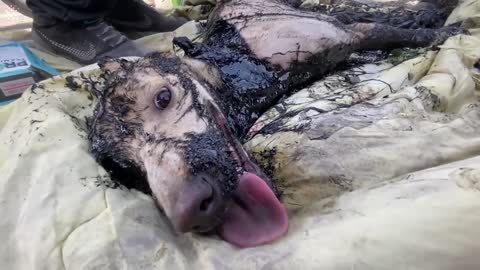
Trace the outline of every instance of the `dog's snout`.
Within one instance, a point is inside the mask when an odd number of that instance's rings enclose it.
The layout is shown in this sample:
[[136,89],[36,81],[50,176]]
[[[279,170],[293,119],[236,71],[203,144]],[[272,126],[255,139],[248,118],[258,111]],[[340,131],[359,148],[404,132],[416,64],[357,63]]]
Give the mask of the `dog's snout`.
[[192,178],[194,179],[186,186],[183,192],[181,192],[177,200],[175,213],[172,221],[175,228],[181,232],[207,232],[212,230],[219,224],[225,205],[225,200],[221,195],[214,179],[205,174],[200,174]]

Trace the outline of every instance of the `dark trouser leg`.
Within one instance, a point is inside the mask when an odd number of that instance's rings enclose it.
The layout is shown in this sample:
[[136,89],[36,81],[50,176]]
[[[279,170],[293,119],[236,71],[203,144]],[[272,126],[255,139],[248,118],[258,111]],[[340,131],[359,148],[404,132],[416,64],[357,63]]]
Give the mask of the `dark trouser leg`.
[[[74,23],[101,19],[105,19],[117,29],[127,33],[134,31],[157,32],[173,31],[188,21],[182,18],[167,17],[148,6],[141,0],[27,0],[27,4],[32,11],[35,23],[41,25],[52,25],[59,21],[69,23]],[[147,21],[144,17],[148,17]]]
[[[107,16],[106,20],[113,25],[119,30],[125,33],[133,31],[159,32],[173,31],[188,21],[183,18],[178,18],[166,16],[157,12],[157,11],[149,6],[141,0],[119,0],[118,4],[111,10],[111,13]],[[145,18],[149,18],[146,22]]]
[[27,4],[32,11],[35,23],[46,24],[54,23],[55,21],[59,21],[71,23],[83,21],[87,21],[102,18],[110,12],[116,5],[118,1],[126,1],[124,0],[26,0]]

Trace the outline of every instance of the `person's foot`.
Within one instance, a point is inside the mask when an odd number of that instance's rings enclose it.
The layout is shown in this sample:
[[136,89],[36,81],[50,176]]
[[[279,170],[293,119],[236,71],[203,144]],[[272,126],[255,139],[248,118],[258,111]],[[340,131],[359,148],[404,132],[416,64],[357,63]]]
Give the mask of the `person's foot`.
[[62,22],[58,22],[48,25],[42,25],[34,22],[32,29],[33,40],[42,47],[47,50],[76,62],[83,64],[91,64],[96,62],[101,58],[107,56],[114,58],[132,56],[143,56],[148,52],[136,45],[113,27],[103,21],[99,21],[92,24],[86,25],[74,25]]
[[131,39],[136,39],[150,34],[174,31],[188,21],[187,19],[179,17],[168,16],[159,12],[142,1],[136,0],[131,0],[127,1],[123,1],[106,16],[105,20],[114,26],[118,30],[125,34]]

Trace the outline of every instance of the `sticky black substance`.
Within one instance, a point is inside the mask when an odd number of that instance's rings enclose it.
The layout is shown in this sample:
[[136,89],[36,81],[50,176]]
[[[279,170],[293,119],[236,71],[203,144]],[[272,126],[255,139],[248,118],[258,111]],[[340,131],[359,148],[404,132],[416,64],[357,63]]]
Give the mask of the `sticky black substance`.
[[[249,50],[247,45],[233,26],[222,20],[211,25],[207,41],[203,43],[194,43],[184,37],[174,38],[174,44],[180,47],[189,57],[206,62],[215,67],[220,73],[224,85],[214,93],[234,133],[238,138],[243,139],[249,129],[261,114],[287,94],[292,94],[295,89],[300,89],[331,70],[339,61],[336,59],[343,59],[349,51],[341,45],[337,48],[332,48],[310,58],[304,63],[298,63],[293,70],[286,72],[261,60],[256,59]],[[311,67],[316,67],[314,73]]]
[[239,166],[236,161],[234,161],[230,155],[230,150],[227,144],[224,135],[217,129],[211,128],[202,134],[193,136],[185,150],[185,157],[191,174],[194,176],[201,173],[211,176],[218,180],[224,197],[228,197],[235,189],[238,183],[238,174],[237,167]]
[[73,91],[76,91],[81,88],[81,87],[79,83],[75,81],[75,77],[73,76],[67,76],[65,79],[66,83],[65,86]]

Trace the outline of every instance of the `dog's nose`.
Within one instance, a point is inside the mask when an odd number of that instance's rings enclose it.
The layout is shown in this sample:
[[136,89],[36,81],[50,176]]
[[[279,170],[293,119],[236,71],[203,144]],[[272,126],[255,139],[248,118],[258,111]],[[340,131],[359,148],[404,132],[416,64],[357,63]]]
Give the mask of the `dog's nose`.
[[225,207],[225,201],[219,190],[218,185],[216,185],[212,178],[205,174],[199,174],[192,179],[192,180],[179,195],[173,215],[172,222],[177,231],[184,232],[208,232],[215,228],[220,223],[221,217]]

